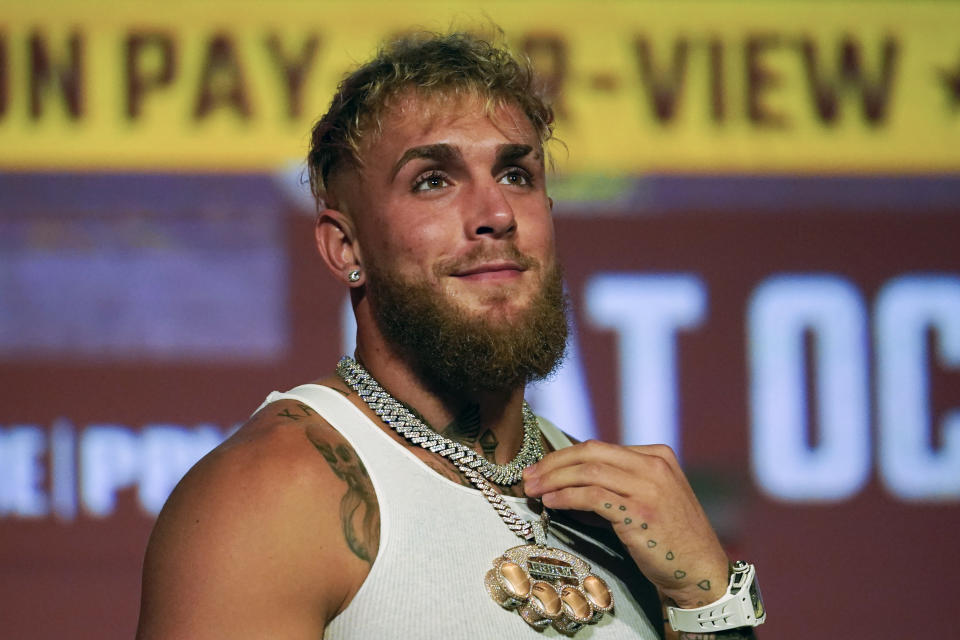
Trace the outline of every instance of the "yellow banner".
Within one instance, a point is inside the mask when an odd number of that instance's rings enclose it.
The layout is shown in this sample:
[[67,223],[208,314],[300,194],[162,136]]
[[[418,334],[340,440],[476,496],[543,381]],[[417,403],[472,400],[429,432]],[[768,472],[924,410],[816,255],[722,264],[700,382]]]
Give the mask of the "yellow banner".
[[128,2],[7,1],[0,15],[0,169],[270,170],[298,161],[305,153],[310,125],[325,109],[341,75],[370,54],[381,40],[414,26],[445,30],[451,25],[482,29],[491,20],[502,27],[515,50],[529,54],[556,94],[558,134],[569,150],[554,153],[561,171],[628,173],[664,171],[729,172],[919,172],[960,170],[960,5],[943,2],[644,2],[634,1],[338,2],[300,1]]

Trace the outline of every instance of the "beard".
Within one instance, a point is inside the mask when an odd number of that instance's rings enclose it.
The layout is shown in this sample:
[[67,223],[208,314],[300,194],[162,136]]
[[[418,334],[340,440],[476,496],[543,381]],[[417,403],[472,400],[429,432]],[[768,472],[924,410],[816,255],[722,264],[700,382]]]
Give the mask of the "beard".
[[[435,289],[420,281],[412,282],[368,263],[366,284],[373,313],[381,333],[401,354],[426,384],[439,391],[504,391],[519,388],[530,382],[546,378],[558,368],[565,353],[568,330],[567,315],[568,301],[564,292],[561,268],[557,264],[545,271],[542,285],[529,304],[512,318],[506,318],[493,307],[490,311],[477,313],[466,310]],[[537,262],[511,247],[506,256],[526,267],[537,266]],[[506,302],[512,297],[508,291],[494,291],[485,302]],[[438,265],[436,273],[451,273],[457,264]],[[465,262],[491,257],[474,255],[460,261]]]

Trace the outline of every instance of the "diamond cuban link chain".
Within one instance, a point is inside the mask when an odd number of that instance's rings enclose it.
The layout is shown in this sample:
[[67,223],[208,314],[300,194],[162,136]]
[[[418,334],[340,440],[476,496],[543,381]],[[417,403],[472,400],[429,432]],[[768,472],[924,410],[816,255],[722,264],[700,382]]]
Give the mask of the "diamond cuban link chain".
[[[585,625],[597,623],[614,605],[613,594],[603,579],[592,574],[590,565],[576,555],[561,549],[546,546],[549,519],[544,509],[538,521],[526,521],[511,508],[485,477],[513,477],[514,470],[504,471],[512,465],[517,466],[525,455],[536,461],[543,455],[537,422],[527,404],[523,404],[524,445],[517,457],[507,465],[497,466],[480,457],[472,450],[435,432],[382,388],[365,369],[346,356],[338,363],[337,372],[344,380],[384,422],[409,441],[449,459],[481,492],[510,530],[532,544],[513,547],[496,559],[484,578],[484,584],[491,598],[503,608],[516,610],[526,623],[539,630],[551,624],[560,632],[569,636]],[[484,473],[484,462],[493,468]],[[517,480],[522,473],[521,465],[516,472]]]
[[487,479],[496,484],[506,486],[514,485],[521,479],[524,468],[539,461],[543,455],[539,429],[536,418],[525,401],[523,405],[523,417],[524,433],[522,447],[514,459],[503,465],[499,465],[484,458],[472,449],[438,433],[419,419],[407,408],[385,391],[365,369],[351,358],[345,356],[338,363],[337,372],[361,397],[381,419],[411,442],[478,471]]
[[363,367],[350,357],[345,356],[337,363],[337,373],[386,424],[410,442],[450,460],[481,492],[509,528],[520,537],[529,540],[535,538],[533,525],[518,515],[488,483],[487,479],[499,485],[512,485],[520,480],[524,468],[540,460],[543,455],[536,418],[525,401],[523,407],[524,438],[521,449],[513,460],[504,465],[498,465],[487,460],[470,448],[437,433],[387,392]]

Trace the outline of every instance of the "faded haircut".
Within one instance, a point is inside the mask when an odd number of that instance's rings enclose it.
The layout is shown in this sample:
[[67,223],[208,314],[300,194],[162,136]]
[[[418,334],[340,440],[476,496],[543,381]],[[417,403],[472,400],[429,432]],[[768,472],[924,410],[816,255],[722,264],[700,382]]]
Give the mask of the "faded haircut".
[[536,80],[528,59],[518,60],[503,46],[464,32],[444,34],[421,32],[404,36],[381,47],[376,57],[346,76],[341,82],[328,110],[313,127],[307,162],[311,189],[318,206],[322,209],[331,177],[345,167],[360,168],[360,144],[367,135],[381,133],[381,119],[390,99],[398,94],[411,89],[424,96],[459,95],[475,95],[485,99],[488,111],[503,104],[516,104],[528,117],[542,145],[552,137],[553,112]]

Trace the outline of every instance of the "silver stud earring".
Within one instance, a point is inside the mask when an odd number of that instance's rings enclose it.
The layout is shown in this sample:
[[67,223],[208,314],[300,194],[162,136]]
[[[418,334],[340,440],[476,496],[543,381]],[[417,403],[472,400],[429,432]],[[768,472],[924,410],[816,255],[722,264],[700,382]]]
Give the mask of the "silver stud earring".
[[348,273],[348,278],[349,282],[354,283],[358,282],[360,278],[360,269],[354,269]]

